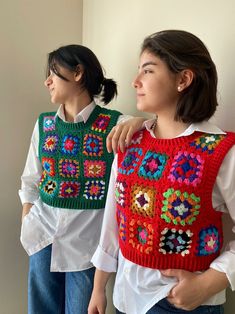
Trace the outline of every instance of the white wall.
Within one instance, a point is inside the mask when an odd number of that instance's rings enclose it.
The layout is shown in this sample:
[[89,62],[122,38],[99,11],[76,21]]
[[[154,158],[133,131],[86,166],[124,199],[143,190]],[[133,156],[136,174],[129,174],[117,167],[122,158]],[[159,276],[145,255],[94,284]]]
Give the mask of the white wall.
[[19,241],[21,214],[21,206],[18,196],[18,191],[20,184],[20,178],[24,165],[33,126],[39,113],[46,110],[52,110],[48,93],[44,86],[46,57],[48,52],[64,44],[81,43],[82,35],[82,0],[43,0],[39,1],[23,0],[15,1],[1,1],[0,6],[0,94],[1,98],[0,105],[0,150],[1,154],[0,171],[0,208],[1,212],[0,227],[0,314],[27,314],[27,277],[28,259]]
[[[114,106],[125,113],[129,113],[136,114],[135,103],[135,92],[130,86],[137,69],[138,57],[140,45],[145,36],[157,31],[164,29],[183,29],[191,32],[200,37],[206,44],[217,66],[219,79],[219,96],[220,106],[214,119],[219,126],[226,129],[235,131],[234,122],[235,118],[234,97],[235,67],[234,63],[235,47],[235,22],[234,18],[235,8],[235,4],[233,0],[220,1],[218,0],[177,0],[96,0],[84,0],[83,15],[83,43],[91,48],[97,55],[102,62],[107,72],[107,76],[113,77],[117,80],[119,87],[119,95]],[[226,305],[226,314],[234,314],[235,299],[233,294],[229,292],[228,301]],[[226,219],[225,224],[229,224]]]

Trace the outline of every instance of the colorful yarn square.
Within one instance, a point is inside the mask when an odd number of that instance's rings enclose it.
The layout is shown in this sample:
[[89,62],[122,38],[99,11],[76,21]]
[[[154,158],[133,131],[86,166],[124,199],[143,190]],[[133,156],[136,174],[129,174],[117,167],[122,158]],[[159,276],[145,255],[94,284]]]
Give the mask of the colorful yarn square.
[[203,256],[210,255],[219,251],[220,247],[220,239],[218,229],[214,226],[210,226],[210,227],[202,229],[199,234],[199,241],[198,254],[196,255]]
[[173,182],[177,181],[177,182],[186,184],[187,185],[197,186],[197,184],[201,182],[201,178],[203,174],[204,160],[198,155],[193,154],[195,153],[190,153],[186,151],[180,151],[175,157],[170,170],[170,174],[168,178]]
[[46,132],[55,130],[55,116],[45,116],[43,120],[43,131]]
[[59,175],[65,178],[78,178],[79,174],[79,165],[78,161],[70,159],[60,159],[59,162]]
[[84,165],[84,173],[85,177],[96,178],[100,178],[105,176],[106,166],[106,162],[104,161],[89,160],[85,160]]
[[54,196],[56,192],[57,188],[57,184],[56,181],[50,180],[46,182],[43,188],[43,191],[47,194],[51,196]]
[[134,172],[135,169],[138,165],[139,160],[140,162],[140,158],[142,155],[142,149],[138,148],[129,148],[131,149],[127,149],[123,160],[119,168],[118,169],[119,173],[126,174],[128,175]]
[[64,198],[74,198],[78,197],[80,189],[80,183],[77,182],[63,181],[60,184],[60,186],[59,197]]
[[105,182],[101,180],[94,180],[90,181],[87,181],[85,184],[85,188],[83,196],[87,199],[92,200],[100,200],[104,198],[105,194]]
[[195,196],[194,193],[190,194],[186,192],[182,192],[178,190],[174,190],[173,188],[169,188],[166,192],[163,193],[164,199],[162,202],[163,204],[161,218],[165,220],[166,222],[175,224],[176,225],[180,224],[181,225],[190,225],[196,220],[196,216],[199,214],[200,204],[200,197]]
[[96,119],[92,125],[91,129],[97,132],[107,133],[106,132],[106,131],[110,122],[111,117],[110,115],[100,114],[99,114],[97,119]]
[[207,152],[210,154],[212,154],[214,150],[218,145],[225,137],[225,135],[211,134],[205,134],[197,138],[191,143],[190,142],[190,146],[192,146],[196,147],[196,149],[200,150],[203,152]]
[[55,160],[52,158],[42,157],[42,166],[45,171],[48,175],[52,177],[55,176]]
[[118,217],[119,231],[119,236],[122,241],[126,241],[126,224],[127,220],[125,215],[120,210],[119,209],[117,213]]
[[103,154],[103,142],[101,137],[93,134],[87,134],[84,138],[83,150],[83,154],[87,156],[94,156],[92,157],[102,156]]
[[116,181],[115,188],[115,197],[117,204],[118,204],[122,207],[125,207],[126,205],[126,198],[127,194],[126,187],[127,189],[127,184],[126,182]]
[[165,228],[161,233],[162,237],[160,239],[159,247],[159,252],[160,252],[164,254],[180,254],[184,256],[190,253],[191,244],[192,242],[191,238],[193,234],[190,230],[185,231],[181,230],[171,229]]
[[50,135],[46,136],[44,141],[43,148],[42,148],[44,152],[50,153],[54,153],[57,148],[58,142],[58,136],[56,135]]
[[154,216],[155,202],[155,189],[147,186],[141,186],[137,184],[136,184],[132,187],[131,194],[131,203],[130,205],[132,213],[136,213],[145,217],[148,216],[148,217],[152,217]]
[[168,159],[167,155],[154,152],[148,151],[145,156],[139,169],[138,175],[142,177],[147,178],[151,180],[153,179],[156,180],[160,178],[161,177],[165,167]]
[[127,227],[129,234],[129,242],[132,246],[134,248],[140,252],[141,253],[149,254],[153,249],[153,244],[154,230],[152,224],[151,224],[146,221],[142,221],[134,219],[132,219],[129,223]]
[[71,156],[73,156],[77,155],[80,148],[80,140],[77,136],[69,135],[65,135],[62,140],[62,147],[61,149],[63,154]]

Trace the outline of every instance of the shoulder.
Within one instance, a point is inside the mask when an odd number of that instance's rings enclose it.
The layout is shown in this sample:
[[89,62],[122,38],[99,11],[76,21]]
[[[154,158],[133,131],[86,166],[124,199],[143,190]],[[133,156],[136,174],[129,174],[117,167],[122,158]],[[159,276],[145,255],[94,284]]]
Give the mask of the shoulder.
[[44,112],[39,115],[38,122],[39,129],[45,131],[50,131],[54,129],[55,127],[55,122],[56,112]]

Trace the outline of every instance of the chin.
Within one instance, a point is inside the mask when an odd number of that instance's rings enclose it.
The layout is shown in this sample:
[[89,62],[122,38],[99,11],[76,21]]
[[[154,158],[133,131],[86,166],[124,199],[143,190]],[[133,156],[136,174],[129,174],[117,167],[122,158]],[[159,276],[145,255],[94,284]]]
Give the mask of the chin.
[[58,104],[60,102],[55,98],[51,97],[51,103],[54,104]]
[[136,104],[137,108],[137,110],[145,112],[143,111],[146,111],[146,106],[143,106],[145,105],[137,102],[137,106]]
[[146,104],[141,103],[137,103],[137,108],[139,111],[151,114],[156,114],[156,108],[145,103]]

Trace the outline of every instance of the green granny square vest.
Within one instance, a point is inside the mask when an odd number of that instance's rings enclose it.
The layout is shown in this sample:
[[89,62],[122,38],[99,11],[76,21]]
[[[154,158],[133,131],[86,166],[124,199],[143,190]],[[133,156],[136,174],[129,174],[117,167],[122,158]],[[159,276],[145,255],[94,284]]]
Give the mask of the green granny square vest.
[[74,123],[68,123],[63,121],[57,116],[55,112],[42,113],[39,117],[39,133],[40,137],[39,144],[39,157],[43,170],[39,185],[39,191],[42,201],[50,206],[71,209],[99,209],[104,208],[105,204],[112,162],[113,160],[113,154],[107,152],[106,145],[106,138],[112,128],[116,125],[120,112],[103,108],[96,106],[86,123],[82,122]]

